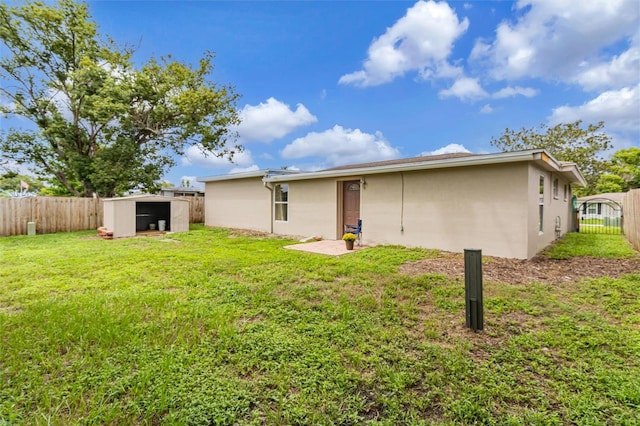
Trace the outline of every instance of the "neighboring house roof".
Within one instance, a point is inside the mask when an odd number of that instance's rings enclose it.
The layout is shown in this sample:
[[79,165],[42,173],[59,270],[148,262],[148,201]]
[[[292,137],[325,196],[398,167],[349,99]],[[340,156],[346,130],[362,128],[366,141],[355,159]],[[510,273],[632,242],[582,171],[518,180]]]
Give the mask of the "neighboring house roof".
[[586,186],[586,182],[575,163],[559,162],[543,149],[487,154],[479,154],[461,153],[416,157],[412,158],[344,166],[313,172],[300,172],[284,170],[267,170],[196,179],[201,182],[209,182],[262,176],[264,182],[277,182],[325,178],[337,178],[358,175],[366,175],[459,167],[510,163],[528,161],[532,161],[546,170],[553,171],[562,175],[570,182]]
[[170,187],[168,188],[161,188],[162,193],[163,192],[168,192],[193,193],[197,193],[204,194],[204,190],[202,189],[195,188],[189,187]]
[[621,204],[626,193],[603,193],[601,194],[597,194],[578,198],[577,201],[580,202],[585,202],[595,200],[599,200],[606,199],[614,201]]

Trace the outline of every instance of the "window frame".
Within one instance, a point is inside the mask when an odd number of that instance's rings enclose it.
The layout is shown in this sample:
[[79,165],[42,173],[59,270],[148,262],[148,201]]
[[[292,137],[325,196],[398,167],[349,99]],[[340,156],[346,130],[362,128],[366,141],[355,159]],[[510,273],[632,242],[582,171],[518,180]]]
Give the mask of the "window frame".
[[[285,183],[281,184],[279,183],[274,185],[273,196],[273,206],[274,222],[288,222],[288,215],[289,193],[290,188],[289,184]],[[284,219],[278,217],[279,212],[283,214]],[[285,191],[282,190],[283,187],[287,187]],[[279,211],[277,206],[281,206]],[[280,193],[280,201],[278,196]],[[286,194],[283,198],[282,194]]]

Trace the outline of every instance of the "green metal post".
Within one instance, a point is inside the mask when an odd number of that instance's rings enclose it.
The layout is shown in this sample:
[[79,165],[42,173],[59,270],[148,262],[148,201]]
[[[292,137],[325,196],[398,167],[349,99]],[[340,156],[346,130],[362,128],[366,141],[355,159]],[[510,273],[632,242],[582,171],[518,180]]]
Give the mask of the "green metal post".
[[482,278],[482,257],[481,250],[477,249],[464,249],[465,276],[465,293],[466,315],[466,327],[476,331],[483,330],[483,301]]

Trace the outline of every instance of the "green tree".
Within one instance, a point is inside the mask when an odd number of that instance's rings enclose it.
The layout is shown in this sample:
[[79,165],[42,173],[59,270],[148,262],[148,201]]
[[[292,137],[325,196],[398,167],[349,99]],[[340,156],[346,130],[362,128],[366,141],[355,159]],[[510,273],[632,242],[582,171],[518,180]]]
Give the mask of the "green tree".
[[608,171],[600,176],[597,182],[597,192],[624,192],[634,188],[640,188],[640,148],[632,147],[632,148],[620,150],[614,153],[611,158]]
[[32,164],[41,175],[51,177],[65,191],[76,196],[113,196],[134,188],[156,191],[160,178],[174,163],[173,154],[181,155],[186,147],[195,144],[202,149],[230,159],[243,148],[235,145],[235,135],[230,129],[240,121],[235,106],[237,96],[230,86],[218,86],[208,80],[213,69],[212,54],[207,53],[197,66],[189,66],[167,57],[151,61],[140,67],[134,68],[131,49],[116,47],[114,42],[100,37],[96,25],[90,18],[87,5],[75,3],[71,0],[61,0],[57,5],[52,5],[31,1],[15,8],[0,3],[0,36],[6,52],[0,58],[0,95],[9,101],[0,102],[3,114],[25,117],[34,124],[35,130],[11,129],[0,134],[0,155],[21,164]]
[[502,151],[515,151],[533,149],[545,149],[558,160],[563,161],[575,162],[584,176],[588,185],[584,188],[577,188],[573,191],[578,195],[588,195],[596,193],[596,187],[599,176],[608,169],[608,162],[602,157],[602,153],[611,147],[611,138],[603,131],[604,123],[590,124],[586,128],[582,128],[582,121],[577,121],[573,123],[565,123],[550,127],[542,125],[534,129],[522,129],[518,131],[511,130],[507,128],[501,137],[491,139],[491,144]]
[[625,192],[627,187],[625,180],[620,176],[608,173],[600,175],[598,179],[596,186],[596,193],[610,193]]

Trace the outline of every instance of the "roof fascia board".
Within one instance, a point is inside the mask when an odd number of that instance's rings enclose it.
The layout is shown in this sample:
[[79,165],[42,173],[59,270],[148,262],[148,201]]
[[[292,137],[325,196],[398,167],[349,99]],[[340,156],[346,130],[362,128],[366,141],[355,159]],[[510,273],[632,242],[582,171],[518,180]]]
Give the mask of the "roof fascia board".
[[108,202],[112,202],[132,200],[154,199],[156,200],[161,199],[167,201],[171,201],[175,200],[186,201],[188,202],[188,200],[182,200],[181,198],[165,196],[158,195],[152,194],[140,194],[136,195],[120,197],[104,198],[101,200]]
[[288,175],[301,173],[299,171],[278,169],[262,169],[262,170],[246,172],[236,173],[232,173],[225,175],[220,175],[205,177],[201,177],[196,179],[197,182],[210,182],[240,179],[262,177],[266,177],[272,175]]
[[585,177],[583,176],[578,167],[574,162],[570,164],[563,164],[561,168],[560,173],[567,177],[573,183],[577,183],[584,187],[588,185]]
[[553,157],[545,150],[539,150],[540,152],[535,156],[539,164],[549,171],[555,171],[562,175],[572,183],[576,183],[582,186],[587,186],[586,180],[580,171],[576,163],[570,162],[560,162]]
[[204,182],[204,183],[208,182],[230,180],[247,178],[258,177],[263,177],[269,172],[266,170],[260,170],[258,171],[247,172],[239,173],[232,173],[225,175],[219,175],[215,176],[203,177],[196,178],[196,182]]

